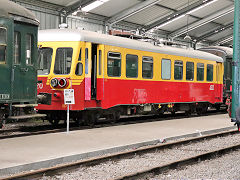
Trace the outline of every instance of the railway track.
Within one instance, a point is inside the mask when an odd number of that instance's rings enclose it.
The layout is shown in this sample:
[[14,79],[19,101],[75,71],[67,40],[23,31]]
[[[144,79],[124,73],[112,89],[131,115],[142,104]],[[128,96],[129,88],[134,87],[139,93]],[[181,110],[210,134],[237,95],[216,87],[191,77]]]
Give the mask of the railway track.
[[[76,170],[79,171],[84,171],[84,169],[91,174],[91,171],[85,169],[94,166],[101,166],[102,164],[108,166],[110,161],[121,170],[121,175],[116,174],[112,175],[110,173],[110,179],[114,179],[118,180],[123,179],[139,179],[144,178],[164,172],[168,171],[170,169],[178,168],[184,166],[194,163],[196,163],[202,160],[214,158],[218,155],[224,154],[234,150],[240,149],[240,144],[230,145],[223,147],[217,148],[210,150],[199,149],[198,151],[190,153],[190,149],[186,149],[189,145],[193,144],[197,147],[201,147],[201,142],[203,146],[208,142],[212,147],[214,143],[211,141],[216,141],[216,138],[224,139],[236,137],[238,142],[240,135],[237,131],[229,131],[225,132],[219,133],[198,137],[162,144],[153,145],[153,146],[144,147],[134,150],[130,150],[123,152],[98,157],[67,164],[60,165],[53,167],[23,173],[7,177],[4,177],[4,179],[41,179],[44,175],[44,179],[49,179],[53,176],[61,176],[60,174],[71,172]],[[151,153],[161,152],[163,157],[167,151],[172,151],[183,148],[184,146],[186,157],[179,158],[178,156],[175,160],[171,160],[165,163],[163,162],[156,166],[151,165],[153,166],[146,168],[142,163],[139,167],[132,171],[122,173],[120,165],[120,161],[124,159],[133,159],[139,156],[147,156]],[[85,179],[86,178],[80,177],[80,179]],[[101,180],[101,177],[96,178]],[[70,176],[73,178],[75,176]],[[94,179],[93,177],[90,179]],[[130,168],[134,169],[133,167]]]
[[[168,120],[172,120],[180,118],[187,118],[189,117],[184,114],[186,113],[176,113],[174,116],[170,114],[165,114],[161,116],[156,115],[140,116],[122,117],[118,122],[114,123],[109,123],[109,121],[99,121],[94,127],[86,126],[82,126],[78,127],[75,123],[71,123],[70,126],[70,131],[89,129],[94,128],[98,128],[115,126],[131,124],[142,123],[157,121]],[[0,140],[4,139],[29,136],[44,134],[53,133],[63,132],[66,131],[66,126],[63,124],[58,125],[60,126],[54,127],[51,125],[26,126],[22,126],[18,128],[6,129],[0,129]],[[223,114],[226,112],[222,111],[218,112],[214,111],[210,111],[205,115],[201,115],[204,116],[215,115],[219,114]],[[190,117],[198,117],[198,115],[193,115]]]

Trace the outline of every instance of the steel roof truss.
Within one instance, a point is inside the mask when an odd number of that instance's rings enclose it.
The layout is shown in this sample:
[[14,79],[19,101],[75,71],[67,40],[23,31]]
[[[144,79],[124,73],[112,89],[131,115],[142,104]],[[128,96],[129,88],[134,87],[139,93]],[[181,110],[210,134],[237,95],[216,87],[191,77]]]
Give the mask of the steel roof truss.
[[108,23],[111,27],[114,24],[118,23],[118,22],[123,20],[130,16],[131,16],[141,11],[158,3],[163,0],[147,0],[142,2],[138,4],[137,4],[134,6],[122,11],[122,12],[119,13],[113,16],[107,20],[107,25]]
[[186,33],[188,32],[186,31],[190,31],[202,26],[217,19],[230,13],[234,11],[234,9],[233,5],[231,5],[227,7],[222,9],[215,13],[198,21],[191,24],[187,27],[186,26],[170,34],[170,37],[174,38],[182,35]]

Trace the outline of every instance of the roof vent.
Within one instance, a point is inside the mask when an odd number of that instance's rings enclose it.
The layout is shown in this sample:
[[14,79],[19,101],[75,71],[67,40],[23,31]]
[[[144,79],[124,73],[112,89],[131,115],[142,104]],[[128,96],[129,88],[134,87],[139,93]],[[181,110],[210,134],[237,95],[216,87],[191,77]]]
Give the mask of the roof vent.
[[64,29],[68,28],[68,24],[64,23],[60,24],[59,27],[60,29]]

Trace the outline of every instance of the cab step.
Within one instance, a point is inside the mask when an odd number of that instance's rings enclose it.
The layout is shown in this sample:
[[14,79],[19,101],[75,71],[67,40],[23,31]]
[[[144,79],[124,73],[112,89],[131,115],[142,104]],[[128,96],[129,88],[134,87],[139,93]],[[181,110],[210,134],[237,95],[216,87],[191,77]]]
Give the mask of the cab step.
[[19,108],[30,107],[35,107],[39,105],[37,104],[15,104],[11,106],[14,107]]
[[38,118],[42,118],[48,116],[45,114],[28,114],[30,115],[26,115],[14,116],[10,116],[6,119],[13,120],[23,119]]

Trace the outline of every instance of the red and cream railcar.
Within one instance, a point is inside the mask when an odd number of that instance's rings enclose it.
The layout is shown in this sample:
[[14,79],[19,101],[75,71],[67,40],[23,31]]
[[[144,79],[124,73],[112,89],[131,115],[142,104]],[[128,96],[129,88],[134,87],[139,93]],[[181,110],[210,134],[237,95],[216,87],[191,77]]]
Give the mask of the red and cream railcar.
[[39,32],[39,42],[40,52],[39,56],[38,87],[38,93],[51,95],[51,105],[39,105],[37,111],[48,114],[48,119],[53,123],[58,123],[60,119],[64,119],[67,107],[64,103],[63,89],[70,88],[75,89],[75,104],[70,106],[70,113],[72,119],[81,120],[89,124],[93,124],[96,119],[100,117],[106,117],[112,119],[118,119],[121,114],[131,114],[162,113],[165,111],[175,112],[180,110],[189,113],[196,111],[199,113],[205,112],[210,104],[215,105],[222,102],[223,90],[223,62],[222,58],[216,56],[205,52],[167,47],[154,46],[150,43],[119,37],[81,30],[58,29],[56,30],[44,30]]

